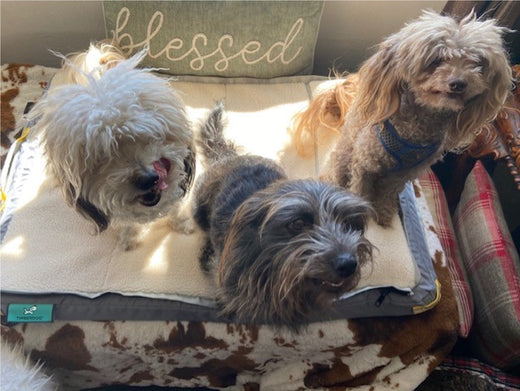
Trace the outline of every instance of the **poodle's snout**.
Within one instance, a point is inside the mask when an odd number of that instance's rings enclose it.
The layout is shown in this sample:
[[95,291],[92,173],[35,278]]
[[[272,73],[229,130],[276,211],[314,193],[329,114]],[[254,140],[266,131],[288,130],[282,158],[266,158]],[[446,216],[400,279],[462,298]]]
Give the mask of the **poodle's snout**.
[[463,93],[465,90],[467,86],[467,82],[464,80],[460,78],[455,78],[450,80],[448,84],[451,92],[456,93]]

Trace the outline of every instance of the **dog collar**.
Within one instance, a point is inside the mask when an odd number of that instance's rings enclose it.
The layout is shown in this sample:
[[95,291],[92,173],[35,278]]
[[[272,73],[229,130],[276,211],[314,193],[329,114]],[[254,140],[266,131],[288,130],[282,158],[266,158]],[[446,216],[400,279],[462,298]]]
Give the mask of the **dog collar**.
[[396,161],[396,166],[390,171],[398,171],[415,167],[433,155],[439,146],[438,142],[431,143],[426,145],[415,144],[401,138],[394,127],[389,120],[385,120],[382,127],[378,124],[375,125],[375,130],[381,144],[389,155],[390,154]]

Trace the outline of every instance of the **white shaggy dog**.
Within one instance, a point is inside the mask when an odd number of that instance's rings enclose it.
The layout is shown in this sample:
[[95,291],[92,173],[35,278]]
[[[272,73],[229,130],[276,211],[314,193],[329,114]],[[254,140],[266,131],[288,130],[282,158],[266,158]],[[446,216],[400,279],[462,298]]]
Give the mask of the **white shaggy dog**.
[[[116,49],[108,45],[91,45],[89,52],[67,59],[48,92],[35,106],[30,114],[37,121],[34,128],[42,139],[50,173],[56,180],[67,203],[93,222],[99,233],[112,224],[119,229],[119,247],[124,250],[136,248],[139,225],[170,214],[173,226],[179,229],[178,207],[191,185],[195,163],[192,130],[181,99],[170,85],[168,80],[153,74],[150,69],[140,69],[136,67],[144,56],[144,51],[124,60]],[[93,59],[94,66],[85,63]]]
[[50,391],[57,390],[57,386],[51,377],[43,372],[43,364],[38,363],[34,364],[29,357],[25,355],[21,346],[17,345],[11,345],[2,339],[0,347],[1,356],[0,366],[1,370],[0,383],[1,389],[7,391]]

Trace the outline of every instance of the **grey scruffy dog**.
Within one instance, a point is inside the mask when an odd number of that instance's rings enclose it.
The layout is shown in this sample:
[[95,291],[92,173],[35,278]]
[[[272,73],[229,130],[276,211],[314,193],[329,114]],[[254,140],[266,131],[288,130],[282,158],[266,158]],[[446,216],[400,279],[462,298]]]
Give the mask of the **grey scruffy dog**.
[[265,323],[280,327],[285,326],[296,332],[318,316],[330,310],[333,300],[357,285],[360,274],[360,266],[372,260],[372,244],[363,236],[367,220],[372,211],[367,202],[337,186],[313,180],[289,180],[280,166],[273,161],[259,156],[239,156],[233,144],[223,138],[223,105],[219,103],[202,126],[198,146],[205,160],[206,170],[198,180],[195,190],[194,219],[208,237],[199,259],[203,268],[215,278],[217,286],[217,300],[223,315],[241,323]]

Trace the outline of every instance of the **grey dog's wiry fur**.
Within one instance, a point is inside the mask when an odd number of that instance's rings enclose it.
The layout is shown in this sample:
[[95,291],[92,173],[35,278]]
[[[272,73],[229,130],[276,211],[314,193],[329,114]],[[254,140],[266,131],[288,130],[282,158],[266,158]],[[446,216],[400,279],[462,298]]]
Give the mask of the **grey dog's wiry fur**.
[[113,45],[91,45],[87,52],[67,57],[46,95],[42,97],[29,114],[37,120],[34,130],[41,138],[48,164],[48,171],[57,183],[67,203],[83,216],[94,223],[98,233],[112,225],[119,229],[119,247],[124,250],[134,249],[140,225],[164,216],[170,216],[172,227],[180,229],[178,207],[190,185],[195,165],[192,129],[182,101],[167,79],[157,76],[148,69],[137,68],[146,53],[143,51],[126,60]]
[[222,314],[244,323],[267,323],[297,331],[318,315],[329,310],[334,299],[355,287],[359,279],[361,266],[372,259],[372,245],[363,235],[371,208],[367,202],[337,186],[314,180],[288,180],[283,170],[272,160],[257,156],[238,156],[233,145],[223,138],[223,105],[217,105],[203,126],[198,144],[201,154],[205,157],[207,169],[195,185],[194,221],[207,233],[207,241],[201,256],[201,266],[215,276],[217,287],[217,300],[222,309]]
[[[415,179],[422,171],[440,159],[446,151],[458,151],[468,146],[488,121],[493,120],[505,102],[511,87],[511,71],[502,38],[507,29],[497,26],[494,20],[478,20],[473,12],[460,20],[432,12],[424,12],[421,16],[384,40],[375,54],[362,65],[358,73],[349,75],[344,82],[316,96],[305,111],[297,117],[293,134],[296,147],[302,152],[313,136],[328,128],[340,131],[340,136],[331,156],[327,174],[333,181],[372,202],[376,211],[378,224],[389,227],[398,207],[397,196],[407,181]],[[417,159],[412,166],[401,167],[380,141],[376,130],[385,120],[389,120],[404,143],[435,146],[433,153],[424,160],[420,152],[412,152],[409,157]]]

